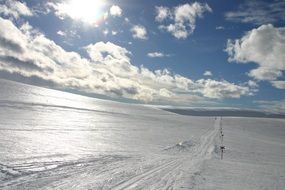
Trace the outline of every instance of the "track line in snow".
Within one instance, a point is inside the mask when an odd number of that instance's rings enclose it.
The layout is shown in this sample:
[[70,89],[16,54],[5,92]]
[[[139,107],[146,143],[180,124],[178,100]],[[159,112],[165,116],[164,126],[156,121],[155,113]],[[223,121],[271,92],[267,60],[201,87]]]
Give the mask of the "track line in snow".
[[161,165],[155,167],[141,174],[135,176],[129,179],[118,184],[111,188],[112,190],[129,189],[136,187],[138,183],[143,183],[147,180],[153,177],[154,177],[155,174],[158,174],[164,171],[164,175],[172,171],[176,168],[181,164],[179,161],[175,160],[171,160]]
[[221,120],[220,118],[215,120],[214,128],[211,128],[204,133],[200,138],[200,143],[193,147],[193,148],[188,155],[181,155],[179,154],[170,161],[158,166],[156,166],[145,172],[141,174],[132,177],[119,183],[111,188],[112,190],[131,189],[137,189],[141,185],[146,185],[151,189],[174,189],[175,184],[177,178],[183,176],[183,172],[182,166],[186,166],[190,170],[190,174],[189,178],[194,179],[197,172],[199,172],[201,166],[206,159],[210,159],[212,155],[214,148],[214,141],[218,133],[219,128],[219,124]]

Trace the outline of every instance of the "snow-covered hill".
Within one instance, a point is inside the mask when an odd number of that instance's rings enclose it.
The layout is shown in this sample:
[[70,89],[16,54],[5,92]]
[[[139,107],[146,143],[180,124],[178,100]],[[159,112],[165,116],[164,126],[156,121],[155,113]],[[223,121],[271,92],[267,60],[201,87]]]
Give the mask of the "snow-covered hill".
[[[17,83],[0,79],[0,189],[167,189],[285,189],[285,119],[227,117],[204,117],[180,115],[158,109],[137,105],[127,104],[101,100]],[[221,127],[224,135],[223,142],[226,148],[223,161],[220,159]]]

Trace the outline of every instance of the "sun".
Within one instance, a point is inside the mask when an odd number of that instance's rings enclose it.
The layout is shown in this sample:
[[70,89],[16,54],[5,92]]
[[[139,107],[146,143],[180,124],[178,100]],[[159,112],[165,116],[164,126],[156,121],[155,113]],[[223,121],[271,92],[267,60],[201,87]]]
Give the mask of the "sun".
[[93,25],[97,25],[105,16],[104,10],[105,2],[104,0],[68,0],[62,4],[61,5],[61,10],[71,17],[72,19],[77,20]]

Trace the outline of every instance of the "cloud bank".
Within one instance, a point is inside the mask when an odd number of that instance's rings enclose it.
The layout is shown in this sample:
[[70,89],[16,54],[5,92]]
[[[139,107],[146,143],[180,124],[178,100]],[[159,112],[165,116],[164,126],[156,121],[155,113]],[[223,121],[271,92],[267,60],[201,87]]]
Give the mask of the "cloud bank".
[[138,67],[132,64],[130,57],[132,53],[125,48],[110,42],[98,42],[84,46],[89,58],[84,58],[79,53],[66,51],[54,42],[28,24],[26,23],[20,27],[15,26],[11,20],[0,18],[0,70],[7,73],[20,75],[24,77],[35,77],[48,82],[52,83],[59,88],[64,89],[75,89],[79,91],[107,95],[113,97],[120,97],[137,100],[142,102],[182,104],[200,103],[212,101],[215,99],[232,98],[238,98],[242,96],[248,96],[253,94],[253,89],[247,85],[243,84],[236,84],[225,81],[218,81],[207,79],[202,79],[195,81],[177,74],[172,73],[166,69],[162,70],[151,71],[143,66]]

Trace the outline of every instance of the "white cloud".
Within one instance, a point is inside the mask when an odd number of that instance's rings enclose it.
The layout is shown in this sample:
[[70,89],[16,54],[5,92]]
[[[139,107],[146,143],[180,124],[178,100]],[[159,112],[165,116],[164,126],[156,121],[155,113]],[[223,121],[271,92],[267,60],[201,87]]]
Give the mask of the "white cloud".
[[250,80],[247,82],[248,86],[255,88],[257,88],[259,85],[254,81]]
[[81,38],[79,34],[78,34],[76,30],[63,30],[65,31],[60,30],[58,32],[57,30],[57,35],[61,36],[61,37],[65,38],[65,42],[64,40],[63,42],[70,45],[73,43],[69,42],[73,40],[71,39],[77,38],[77,39]]
[[258,107],[262,108],[262,109],[275,112],[280,113],[285,113],[285,99],[282,100],[268,101],[261,100],[257,101],[254,102],[258,104]]
[[26,4],[19,1],[11,0],[4,0],[5,3],[0,5],[0,14],[5,15],[3,16],[11,17],[15,19],[17,19],[21,16],[31,16],[33,15],[32,11],[28,8]]
[[237,11],[231,11],[226,13],[225,16],[227,20],[237,22],[247,23],[251,23],[257,25],[259,25],[273,23],[280,21],[285,21],[285,14],[284,10],[285,8],[285,4],[284,0],[267,1],[254,0],[250,0],[252,1],[247,1],[239,6]]
[[203,75],[206,76],[212,76],[212,72],[210,71],[205,71]]
[[195,2],[191,4],[185,4],[177,6],[171,9],[167,7],[156,7],[156,18],[155,16],[156,21],[161,23],[164,22],[164,24],[160,25],[159,28],[168,32],[172,34],[175,38],[180,39],[185,39],[191,34],[194,32],[196,25],[196,20],[197,18],[201,18],[205,12],[212,12],[212,9],[207,5],[209,4],[203,4],[196,2]]
[[169,17],[171,17],[171,12],[169,8],[168,7],[158,6],[156,8],[155,6],[156,11],[156,15],[155,20],[159,22],[161,22]]
[[125,17],[124,20],[127,24],[128,23],[130,22],[129,18]]
[[66,36],[67,34],[63,31],[60,30],[56,33],[61,36]]
[[111,33],[113,35],[117,35],[119,33],[116,31],[112,30]]
[[145,27],[141,25],[136,25],[132,27],[131,30],[133,38],[145,40],[148,38],[147,35],[147,31]]
[[105,36],[109,34],[109,30],[108,29],[104,29],[103,32],[103,33]]
[[242,86],[231,83],[227,81],[217,81],[209,79],[201,79],[197,81],[196,80],[197,85],[202,87],[194,89],[193,88],[194,91],[199,92],[204,96],[210,98],[222,99],[225,98],[240,98],[241,96],[248,95],[253,95],[253,94],[248,86]]
[[99,43],[89,45],[85,47],[85,48],[91,59],[95,62],[104,62],[105,60],[109,60],[114,59],[119,61],[120,62],[129,63],[130,60],[128,56],[129,55],[132,53],[127,50],[127,49],[121,47],[110,42],[105,43],[103,42],[97,42]]
[[170,55],[169,54],[165,54],[161,52],[151,52],[146,55],[149,57],[154,58],[169,57]]
[[234,61],[240,63],[248,63],[253,62],[257,64],[258,68],[252,70],[247,74],[251,77],[258,80],[270,80],[268,81],[276,80],[277,78],[282,76],[282,73],[285,69],[285,53],[285,27],[277,28],[270,24],[266,25],[263,25],[246,33],[241,39],[232,40],[228,40],[226,51],[229,55],[229,61],[233,62]]
[[217,25],[216,30],[223,30],[226,29],[222,26],[218,26]]
[[118,6],[116,5],[112,5],[110,9],[110,15],[114,16],[115,17],[121,17],[122,13],[122,9]]
[[163,97],[170,98],[174,96],[174,94],[170,91],[164,88],[161,88],[159,91],[159,95]]
[[272,85],[277,88],[280,89],[285,89],[285,81],[271,81]]
[[269,80],[267,81],[276,80],[278,78],[282,76],[282,72],[279,70],[274,68],[268,67],[258,67],[257,69],[253,69],[248,73],[248,77],[249,76],[257,80]]
[[85,58],[74,52],[68,52],[36,30],[26,23],[24,27],[18,28],[9,20],[0,18],[0,68],[1,72],[19,75],[26,78],[32,77],[62,89],[74,89],[84,92],[102,94],[114,97],[122,97],[136,100],[144,102],[182,104],[193,104],[211,102],[215,99],[232,98],[237,98],[244,96],[252,95],[253,91],[249,86],[242,84],[236,84],[225,81],[206,80],[202,79],[195,81],[177,74],[172,73],[166,69],[162,70],[151,71],[143,66],[138,67],[132,64],[130,58],[131,52],[125,48],[109,42],[99,42],[89,45],[84,48],[89,56],[89,58]]

